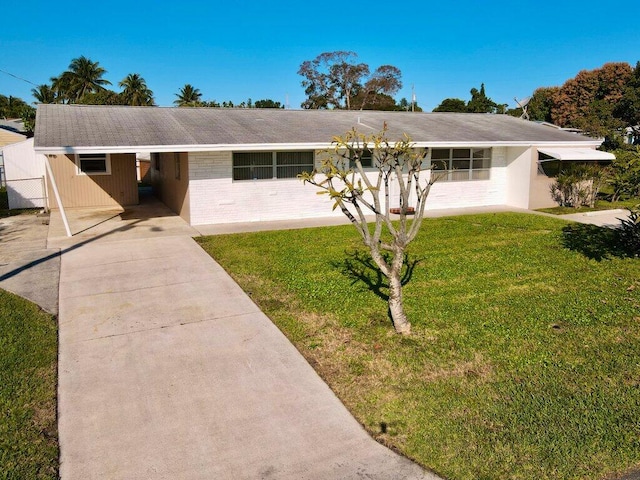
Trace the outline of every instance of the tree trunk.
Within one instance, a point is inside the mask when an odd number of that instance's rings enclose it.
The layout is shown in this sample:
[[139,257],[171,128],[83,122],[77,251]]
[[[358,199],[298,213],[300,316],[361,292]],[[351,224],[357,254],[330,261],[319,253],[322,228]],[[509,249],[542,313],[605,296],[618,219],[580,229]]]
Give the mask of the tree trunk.
[[403,334],[410,334],[411,330],[411,325],[404,311],[402,300],[402,287],[399,270],[394,269],[389,277],[390,286],[389,293],[389,299],[388,304],[390,313],[396,333]]

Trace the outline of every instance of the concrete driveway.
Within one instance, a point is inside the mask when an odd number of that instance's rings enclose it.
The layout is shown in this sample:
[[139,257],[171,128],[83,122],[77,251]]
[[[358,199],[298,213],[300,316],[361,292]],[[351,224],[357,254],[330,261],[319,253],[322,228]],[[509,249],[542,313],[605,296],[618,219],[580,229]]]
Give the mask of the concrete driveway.
[[47,242],[49,215],[24,214],[15,216],[0,218],[0,288],[22,296],[37,304],[46,311],[53,314],[58,314],[58,287],[60,267],[60,248],[48,247]]
[[433,479],[438,478],[372,440],[286,338],[234,282],[190,237],[191,228],[174,216],[155,223],[156,228],[147,228],[146,220],[127,226],[132,219],[106,219],[94,236],[69,241],[56,236],[56,219],[52,217],[52,242],[62,246],[59,327],[59,434],[61,450],[61,476],[62,480],[114,479]]

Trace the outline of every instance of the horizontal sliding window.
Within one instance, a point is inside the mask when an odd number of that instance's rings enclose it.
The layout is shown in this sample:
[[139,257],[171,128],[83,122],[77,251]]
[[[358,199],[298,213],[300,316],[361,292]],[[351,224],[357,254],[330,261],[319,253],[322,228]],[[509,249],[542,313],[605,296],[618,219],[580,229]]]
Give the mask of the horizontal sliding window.
[[314,151],[306,151],[294,152],[237,152],[233,153],[233,180],[239,181],[244,180],[254,180],[280,178],[296,178],[299,173],[306,172],[311,172],[314,167]]
[[97,153],[95,154],[78,154],[76,157],[76,163],[79,174],[94,175],[109,175],[111,172],[111,168],[109,155],[102,153]]
[[487,148],[435,148],[431,150],[431,168],[438,177],[438,181],[457,181],[480,180],[487,180],[490,178],[491,158],[491,149]]
[[271,152],[242,152],[233,154],[233,180],[249,180],[268,179],[273,178],[273,161]]
[[276,164],[277,168],[276,175],[277,178],[296,178],[298,174],[305,172],[312,172],[314,165],[314,152],[276,152]]

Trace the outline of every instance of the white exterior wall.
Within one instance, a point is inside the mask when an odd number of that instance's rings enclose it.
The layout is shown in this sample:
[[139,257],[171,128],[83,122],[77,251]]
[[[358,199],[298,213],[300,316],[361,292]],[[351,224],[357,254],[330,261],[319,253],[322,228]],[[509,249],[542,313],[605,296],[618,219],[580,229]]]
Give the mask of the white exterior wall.
[[[189,190],[192,225],[279,220],[316,217],[343,216],[339,209],[332,212],[332,204],[327,195],[318,195],[316,188],[297,179],[282,179],[247,181],[232,181],[232,152],[189,152]],[[438,182],[433,186],[425,207],[429,210],[507,204],[508,196],[507,191],[510,173],[508,151],[505,147],[492,148],[492,165],[489,180],[481,180],[454,182]],[[391,207],[398,207],[396,192],[392,188]],[[316,151],[316,165],[320,159],[320,153]],[[425,179],[430,175],[425,171]]]
[[41,154],[36,154],[34,150],[34,140],[32,138],[25,141],[3,147],[4,166],[7,185],[8,200],[10,209],[29,208],[46,208],[46,200],[44,180],[45,174],[45,156]]
[[279,220],[337,215],[343,215],[340,211],[331,212],[331,203],[326,196],[316,195],[317,189],[295,178],[287,179],[232,181],[232,152],[203,152],[201,153],[189,153],[189,189],[192,225]]
[[426,203],[426,210],[433,210],[449,208],[460,208],[499,205],[504,205],[507,199],[506,194],[506,186],[508,182],[506,148],[502,147],[493,147],[492,152],[490,178],[486,180],[460,181],[454,182],[436,182],[433,186]]
[[506,150],[508,178],[506,186],[506,197],[505,204],[511,206],[525,209],[529,207],[532,161],[532,148],[522,147],[509,147],[504,150]]

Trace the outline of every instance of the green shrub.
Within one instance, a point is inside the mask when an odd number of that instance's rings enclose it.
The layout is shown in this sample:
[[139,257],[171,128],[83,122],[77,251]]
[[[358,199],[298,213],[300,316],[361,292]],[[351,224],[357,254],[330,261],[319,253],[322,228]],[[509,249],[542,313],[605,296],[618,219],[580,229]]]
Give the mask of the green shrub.
[[640,147],[636,147],[635,150],[621,149],[614,151],[616,158],[607,169],[607,182],[613,190],[612,201],[615,201],[621,198],[626,198],[640,195]]
[[561,206],[577,208],[584,206],[594,207],[598,193],[604,182],[606,177],[604,169],[598,165],[576,164],[572,164],[562,169],[558,174],[555,181],[550,187],[552,198]]
[[625,219],[621,219],[621,226],[618,231],[619,246],[628,254],[636,257],[640,256],[640,204],[636,208],[632,209],[630,215]]

